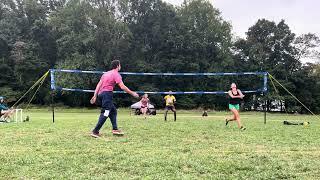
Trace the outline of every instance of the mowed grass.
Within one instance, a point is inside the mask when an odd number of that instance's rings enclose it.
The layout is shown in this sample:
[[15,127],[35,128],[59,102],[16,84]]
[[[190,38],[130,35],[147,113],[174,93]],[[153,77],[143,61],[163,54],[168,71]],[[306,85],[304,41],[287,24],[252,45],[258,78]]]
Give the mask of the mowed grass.
[[[50,110],[31,110],[23,115],[30,115],[31,121],[24,123],[16,123],[0,124],[1,139],[0,144],[0,179],[318,179],[320,175],[320,140],[319,132],[320,124],[314,116],[268,114],[268,123],[263,125],[263,113],[243,112],[242,117],[243,124],[247,127],[247,131],[241,131],[236,128],[236,123],[232,123],[226,127],[224,123],[224,119],[228,112],[210,112],[208,118],[200,118],[201,112],[191,111],[178,111],[178,119],[175,123],[171,112],[167,123],[163,121],[163,114],[150,117],[146,120],[138,116],[130,116],[129,110],[122,109],[118,111],[118,125],[126,134],[122,137],[111,136],[111,125],[108,119],[102,130],[103,137],[98,139],[90,138],[89,133],[96,123],[99,110],[74,109],[60,110],[56,113],[56,123],[52,123]],[[311,125],[307,127],[301,126],[286,126],[282,125],[282,120],[310,121]]]

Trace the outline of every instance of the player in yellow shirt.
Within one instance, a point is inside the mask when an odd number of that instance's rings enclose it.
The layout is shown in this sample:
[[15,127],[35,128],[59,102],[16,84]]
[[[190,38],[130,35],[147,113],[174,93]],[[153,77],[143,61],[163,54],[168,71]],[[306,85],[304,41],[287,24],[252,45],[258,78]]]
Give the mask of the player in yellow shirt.
[[172,94],[171,95],[172,91],[169,91],[170,94],[166,95],[164,98],[166,104],[165,111],[165,122],[167,119],[167,114],[170,109],[173,113],[174,111],[174,121],[176,121],[176,110],[174,105],[176,101],[176,99]]

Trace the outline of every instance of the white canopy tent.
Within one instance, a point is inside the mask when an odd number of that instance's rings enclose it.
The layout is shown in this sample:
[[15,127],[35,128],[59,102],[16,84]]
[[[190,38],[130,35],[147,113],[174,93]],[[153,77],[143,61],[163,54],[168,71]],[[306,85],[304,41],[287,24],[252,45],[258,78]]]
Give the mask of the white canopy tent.
[[[141,103],[139,100],[139,102],[132,104],[131,107],[133,109],[140,109],[141,107]],[[149,109],[154,109],[154,105],[153,105],[149,103],[148,106]]]
[[[140,115],[141,113],[141,103],[139,100],[139,102],[132,104],[131,107],[132,111],[131,110],[130,114],[131,116],[132,112],[133,111],[135,115]],[[152,115],[156,115],[156,111],[155,106],[149,103],[148,105],[148,109],[147,114]]]

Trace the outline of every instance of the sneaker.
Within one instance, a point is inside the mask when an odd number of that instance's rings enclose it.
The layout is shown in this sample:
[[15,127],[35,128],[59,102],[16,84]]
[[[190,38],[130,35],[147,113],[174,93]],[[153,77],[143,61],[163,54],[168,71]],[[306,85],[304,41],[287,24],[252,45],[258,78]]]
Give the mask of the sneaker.
[[225,125],[227,126],[229,122],[229,120],[227,119],[225,119]]
[[90,135],[95,138],[97,138],[101,137],[101,134],[99,133],[90,132],[92,133]]
[[112,130],[112,134],[114,135],[118,135],[121,136],[125,134],[120,130]]
[[241,126],[240,129],[241,130],[246,130],[246,127]]

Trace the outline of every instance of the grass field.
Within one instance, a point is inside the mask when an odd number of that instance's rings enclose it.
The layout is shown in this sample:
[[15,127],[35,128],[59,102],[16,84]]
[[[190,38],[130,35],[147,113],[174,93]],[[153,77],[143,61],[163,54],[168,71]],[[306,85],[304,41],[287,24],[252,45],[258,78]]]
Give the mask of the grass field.
[[[1,139],[0,144],[0,179],[318,179],[320,175],[320,140],[319,132],[320,124],[315,117],[311,116],[268,114],[268,123],[263,125],[263,113],[242,113],[242,121],[248,130],[244,131],[237,130],[235,122],[225,127],[224,119],[228,112],[221,112],[209,113],[209,118],[200,118],[200,112],[190,111],[179,111],[177,123],[172,121],[173,115],[169,114],[169,122],[163,122],[163,113],[145,120],[141,117],[129,115],[129,110],[119,109],[118,125],[126,134],[122,137],[115,137],[111,135],[111,125],[108,120],[102,130],[103,137],[98,139],[90,138],[89,133],[96,123],[99,110],[83,110],[79,109],[59,110],[56,115],[56,122],[52,124],[50,111],[42,109],[43,110],[33,110],[25,114],[31,117],[31,122],[0,124]],[[301,126],[286,126],[282,125],[283,120],[311,121],[311,125],[307,127]]]

